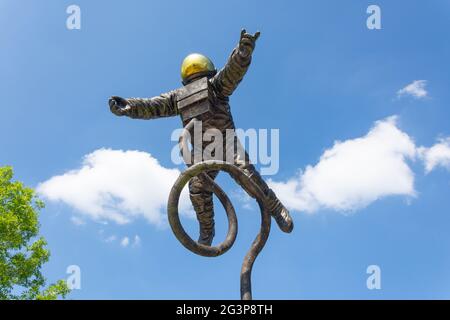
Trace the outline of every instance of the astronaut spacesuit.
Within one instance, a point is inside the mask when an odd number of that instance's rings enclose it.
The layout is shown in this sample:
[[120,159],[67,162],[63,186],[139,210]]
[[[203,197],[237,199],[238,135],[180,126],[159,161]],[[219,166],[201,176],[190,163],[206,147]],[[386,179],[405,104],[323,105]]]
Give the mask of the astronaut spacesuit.
[[[233,119],[230,111],[229,98],[243,78],[251,62],[252,55],[259,32],[252,35],[242,30],[239,44],[232,52],[225,66],[217,72],[212,62],[205,56],[198,54],[191,54],[184,59],[181,70],[182,81],[185,88],[195,81],[206,77],[210,91],[210,99],[213,112],[199,117],[203,132],[209,129],[218,129],[224,136],[223,142],[227,141],[225,135],[227,129],[235,129]],[[180,112],[181,106],[180,102],[181,90],[177,89],[152,98],[130,98],[126,99],[114,96],[109,99],[109,105],[112,112],[119,116],[125,115],[132,118],[141,119],[151,119],[181,115],[184,127],[190,120]],[[206,182],[198,175],[189,181],[190,198],[197,216],[200,227],[199,243],[211,245],[214,235],[214,214],[212,193]],[[275,219],[281,230],[290,233],[293,228],[293,222],[287,209],[283,206],[274,193],[265,182],[249,160],[248,154],[244,150],[244,153],[235,152],[233,157],[235,165],[241,168],[261,189],[267,197],[267,201],[270,213]],[[218,171],[211,171],[207,173],[213,180],[217,175]],[[211,142],[203,141],[201,146],[204,148]]]

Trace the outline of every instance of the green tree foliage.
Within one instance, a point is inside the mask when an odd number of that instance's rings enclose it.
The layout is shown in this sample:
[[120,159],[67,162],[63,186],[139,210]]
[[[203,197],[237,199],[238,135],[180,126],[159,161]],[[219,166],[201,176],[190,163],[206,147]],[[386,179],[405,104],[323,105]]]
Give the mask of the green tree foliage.
[[46,240],[42,237],[38,237],[39,229],[38,215],[40,210],[44,207],[44,203],[38,199],[33,189],[27,187],[17,181],[12,181],[13,171],[11,167],[0,167],[0,300],[7,299],[32,299],[53,300],[59,297],[64,298],[69,292],[66,282],[61,280],[45,289],[44,288],[46,281],[40,270],[43,264],[48,261],[50,254],[46,247]]

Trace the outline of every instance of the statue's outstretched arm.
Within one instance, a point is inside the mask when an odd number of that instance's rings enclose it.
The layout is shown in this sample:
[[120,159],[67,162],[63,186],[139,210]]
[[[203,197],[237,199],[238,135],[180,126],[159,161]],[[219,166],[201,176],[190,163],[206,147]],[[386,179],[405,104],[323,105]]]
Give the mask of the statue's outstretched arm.
[[255,47],[256,41],[260,35],[260,32],[257,32],[253,35],[247,33],[244,28],[241,32],[240,40],[238,45],[232,52],[226,64],[217,74],[212,80],[214,86],[215,86],[219,93],[226,97],[230,96],[242,80],[251,62],[252,54]]
[[176,116],[178,112],[176,101],[175,91],[171,91],[151,98],[129,98],[125,99],[120,97],[114,96],[109,99],[109,104],[111,112],[118,116],[126,116],[137,119],[153,119],[163,117]]

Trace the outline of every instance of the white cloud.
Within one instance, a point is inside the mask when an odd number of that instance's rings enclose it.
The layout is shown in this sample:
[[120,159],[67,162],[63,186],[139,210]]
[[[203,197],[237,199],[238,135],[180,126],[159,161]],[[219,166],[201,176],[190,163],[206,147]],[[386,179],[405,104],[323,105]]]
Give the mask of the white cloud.
[[415,80],[413,82],[397,92],[397,96],[399,97],[408,95],[418,99],[425,98],[429,95],[426,89],[427,81],[425,80]]
[[231,194],[231,196],[240,203],[243,209],[250,210],[254,210],[255,208],[255,200],[248,195],[242,188],[238,188],[240,189],[234,190]]
[[[51,201],[61,201],[77,210],[81,214],[98,221],[113,221],[119,224],[125,224],[139,217],[144,217],[152,223],[158,225],[165,221],[166,208],[169,192],[174,182],[180,173],[178,169],[170,169],[162,167],[155,158],[146,152],[99,149],[85,156],[80,169],[69,171],[61,175],[55,176],[38,185],[37,189],[40,194]],[[189,204],[187,192],[183,192],[180,201],[180,213],[189,208]]]
[[[332,147],[326,150],[314,166],[310,165],[287,181],[269,181],[269,185],[274,189],[282,201],[288,208],[299,211],[312,213],[324,208],[347,212],[363,208],[381,198],[392,195],[411,197],[415,196],[414,174],[406,161],[415,159],[416,155],[425,162],[426,173],[440,165],[450,169],[450,138],[443,139],[430,148],[416,148],[414,140],[396,126],[397,117],[390,117],[384,120],[376,122],[373,127],[365,136],[344,141],[336,141]],[[166,207],[169,191],[180,172],[176,169],[163,168],[150,154],[144,152],[101,149],[85,156],[81,168],[53,177],[39,185],[37,189],[40,194],[52,201],[61,201],[72,207],[81,214],[70,218],[74,224],[84,224],[86,216],[104,223],[111,221],[121,224],[128,223],[139,217],[144,217],[150,222],[158,225],[165,221]],[[188,213],[193,217],[187,192],[185,187],[180,200],[180,213]],[[142,240],[136,234],[134,238],[124,237],[120,242],[122,246],[139,246]],[[250,206],[249,197],[242,192],[234,192],[234,197],[241,201],[245,209]],[[102,240],[106,242],[120,241],[115,235]]]
[[85,221],[81,218],[77,216],[72,216],[70,219],[72,223],[78,226],[85,225]]
[[450,170],[450,137],[444,139],[440,139],[438,143],[429,148],[422,147],[418,150],[421,158],[423,159],[425,165],[425,169],[427,173],[433,170],[435,167],[440,166],[444,167]]
[[135,235],[134,238],[128,236],[118,237],[118,236],[114,234],[107,236],[106,237],[105,232],[103,229],[99,230],[100,239],[104,242],[110,244],[117,244],[124,248],[129,247],[136,248],[140,246],[141,244],[141,239],[139,235]]
[[279,182],[269,181],[270,185],[275,191],[285,205],[291,209],[312,213],[322,208],[326,208],[346,212],[363,208],[383,197],[392,195],[415,196],[414,181],[414,175],[407,163],[407,159],[415,159],[416,149],[414,142],[408,135],[397,128],[395,116],[381,121],[376,122],[373,128],[365,136],[340,142],[335,142],[334,146],[324,152],[315,166],[307,166],[305,170],[286,182]]
[[123,247],[127,247],[129,245],[130,241],[128,237],[123,237],[120,243],[121,246]]
[[105,238],[103,238],[103,241],[107,243],[111,243],[117,240],[117,236],[113,235],[109,236]]
[[135,235],[133,245],[133,247],[136,247],[140,246],[141,242],[141,238],[137,235]]

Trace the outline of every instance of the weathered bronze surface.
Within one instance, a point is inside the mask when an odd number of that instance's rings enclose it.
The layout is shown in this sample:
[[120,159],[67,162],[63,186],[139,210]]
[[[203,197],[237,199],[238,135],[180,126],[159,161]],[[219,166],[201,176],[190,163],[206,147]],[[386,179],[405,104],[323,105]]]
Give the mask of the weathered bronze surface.
[[[229,105],[229,98],[242,80],[251,63],[252,56],[259,33],[252,35],[242,30],[238,46],[232,52],[225,66],[217,72],[208,58],[204,57],[199,60],[193,56],[182,63],[183,87],[152,98],[123,98],[114,96],[109,99],[110,110],[116,115],[140,119],[152,119],[180,115],[184,128],[184,132],[180,139],[181,150],[187,150],[187,132],[193,137],[193,121],[201,121],[203,133],[210,129],[216,129],[223,133],[224,150],[222,159],[203,159],[198,163],[187,161],[189,168],[182,173],[172,189],[168,204],[169,221],[175,234],[182,244],[195,253],[206,256],[214,256],[221,255],[232,246],[237,234],[237,219],[232,205],[226,194],[214,181],[220,170],[226,171],[251,196],[255,198],[260,206],[262,218],[261,230],[244,260],[241,275],[241,298],[251,299],[251,286],[250,277],[253,263],[266,242],[270,229],[270,215],[274,217],[281,230],[288,233],[293,230],[293,223],[289,213],[250,162],[248,154],[232,150],[234,159],[227,163],[226,155],[230,144],[225,135],[228,129],[234,130],[235,128]],[[182,188],[189,182],[190,198],[199,221],[200,233],[198,242],[193,241],[184,231],[178,217],[178,198]],[[213,193],[217,196],[225,208],[229,223],[229,228],[226,240],[218,246],[211,246],[215,232],[214,224]],[[236,149],[240,142],[235,136],[231,147]],[[210,141],[201,141],[201,150],[205,150]],[[185,160],[193,155],[182,154]]]
[[203,77],[192,82],[178,90],[177,99],[177,106],[183,122],[189,121],[191,119],[197,117],[212,117],[214,112],[213,108],[214,104],[213,98],[214,94],[207,77]]

